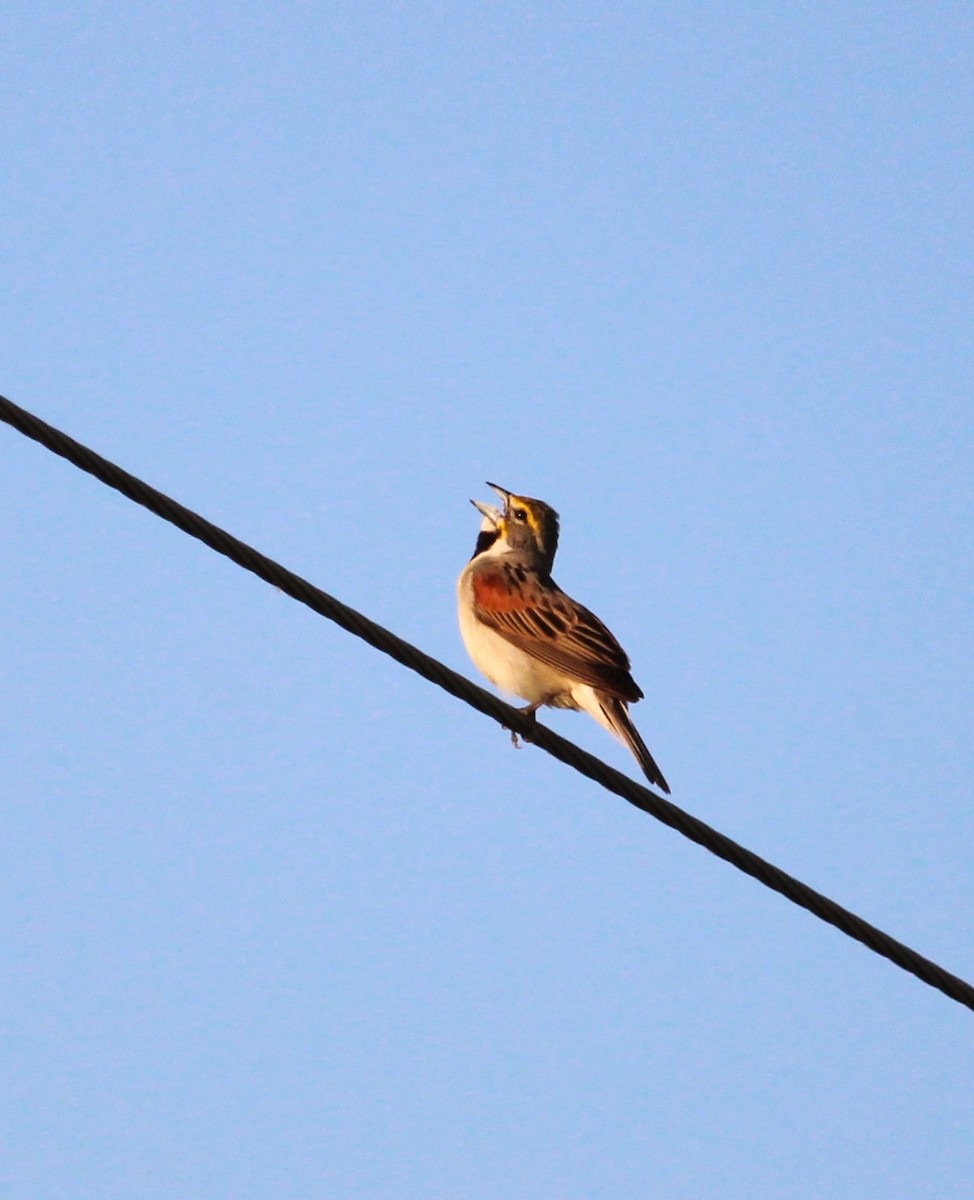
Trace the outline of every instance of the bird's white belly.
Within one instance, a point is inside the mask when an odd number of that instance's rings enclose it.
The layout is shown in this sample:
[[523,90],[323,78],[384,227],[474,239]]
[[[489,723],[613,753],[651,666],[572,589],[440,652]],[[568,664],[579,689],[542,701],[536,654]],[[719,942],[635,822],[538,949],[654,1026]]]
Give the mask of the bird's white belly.
[[544,702],[565,691],[566,680],[559,672],[515,647],[493,630],[479,621],[462,598],[459,607],[459,621],[461,633],[467,652],[480,671],[497,687],[504,692],[520,697],[532,704]]

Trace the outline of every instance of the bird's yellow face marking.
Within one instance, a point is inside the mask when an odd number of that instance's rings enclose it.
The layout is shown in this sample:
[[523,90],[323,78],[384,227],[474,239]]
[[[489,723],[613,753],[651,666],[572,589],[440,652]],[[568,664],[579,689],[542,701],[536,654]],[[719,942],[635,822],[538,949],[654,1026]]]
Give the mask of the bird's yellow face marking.
[[[559,530],[559,518],[557,512],[543,501],[512,493],[488,481],[488,486],[494,489],[504,500],[504,514],[497,513],[496,526],[499,536],[508,547],[523,551],[533,544],[549,570],[557,549]],[[486,507],[477,503],[482,514]],[[497,510],[492,509],[491,520]]]
[[511,495],[508,500],[503,520],[506,525],[509,521],[518,524],[526,524],[540,541],[545,527],[543,511],[529,498]]
[[505,508],[498,526],[501,535],[507,543],[523,546],[528,539],[541,554],[553,559],[557,547],[559,524],[558,514],[543,501],[505,492]]

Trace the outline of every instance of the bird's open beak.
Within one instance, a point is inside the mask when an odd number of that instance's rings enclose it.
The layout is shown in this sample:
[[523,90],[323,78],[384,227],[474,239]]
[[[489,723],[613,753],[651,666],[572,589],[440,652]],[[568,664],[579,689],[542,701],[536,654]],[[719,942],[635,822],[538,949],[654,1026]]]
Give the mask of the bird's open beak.
[[484,517],[493,527],[497,527],[502,515],[495,506],[471,499],[471,503]]
[[506,506],[510,499],[511,493],[497,485],[488,481],[487,485],[499,495],[504,502]]

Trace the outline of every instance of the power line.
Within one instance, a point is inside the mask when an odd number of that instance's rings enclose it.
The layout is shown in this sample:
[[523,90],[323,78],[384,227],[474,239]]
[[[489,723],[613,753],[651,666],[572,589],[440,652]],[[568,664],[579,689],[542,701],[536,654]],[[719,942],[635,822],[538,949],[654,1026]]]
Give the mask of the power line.
[[0,395],[0,418],[17,430],[297,600],[445,690],[671,828],[966,1007],[974,1011],[974,987],[739,844],[540,724],[299,576]]

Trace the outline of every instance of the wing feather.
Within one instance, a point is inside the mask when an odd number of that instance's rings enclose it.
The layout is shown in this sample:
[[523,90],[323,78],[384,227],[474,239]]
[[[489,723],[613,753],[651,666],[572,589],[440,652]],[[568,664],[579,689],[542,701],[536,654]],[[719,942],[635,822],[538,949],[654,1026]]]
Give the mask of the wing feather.
[[477,618],[513,645],[555,669],[627,702],[639,700],[643,694],[632,678],[628,656],[602,621],[590,611],[567,596],[554,582],[523,571],[513,574],[503,565],[492,566],[473,580],[474,606]]

